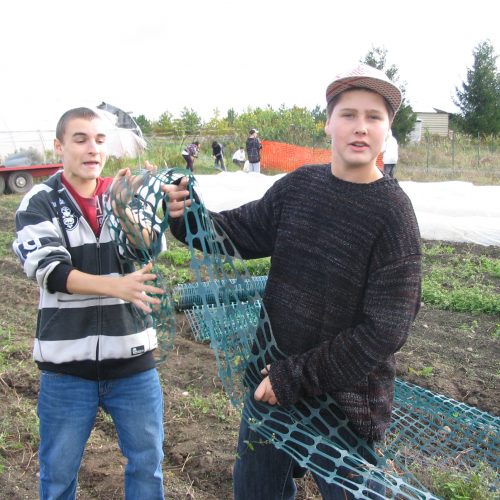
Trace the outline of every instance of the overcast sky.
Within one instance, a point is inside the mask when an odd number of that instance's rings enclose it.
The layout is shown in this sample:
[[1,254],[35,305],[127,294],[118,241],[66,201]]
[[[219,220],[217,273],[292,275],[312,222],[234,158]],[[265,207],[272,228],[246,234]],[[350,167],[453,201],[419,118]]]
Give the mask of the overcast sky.
[[446,0],[394,1],[390,0],[341,2],[330,0],[257,0],[244,2],[237,0],[115,0],[17,0],[4,0],[0,6],[1,32],[0,131],[54,129],[59,116],[68,108],[82,105],[94,106],[104,101],[154,120],[167,109],[177,117],[184,106],[194,109],[206,120],[217,107],[224,116],[229,107],[241,113],[248,107],[303,105],[311,110],[317,104],[324,106],[324,90],[337,72],[355,64],[373,47],[385,47],[388,52],[388,63],[398,66],[400,78],[407,83],[407,94],[413,107],[434,107],[454,111],[452,99],[473,63],[472,51],[479,42],[490,39],[496,52],[500,53],[499,2],[478,0],[464,4]]

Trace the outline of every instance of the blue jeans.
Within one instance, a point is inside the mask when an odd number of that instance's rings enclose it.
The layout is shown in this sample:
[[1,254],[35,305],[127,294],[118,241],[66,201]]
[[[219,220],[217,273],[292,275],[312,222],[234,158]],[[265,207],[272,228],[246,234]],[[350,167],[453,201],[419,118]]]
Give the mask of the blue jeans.
[[147,499],[155,500],[164,498],[162,469],[163,453],[163,396],[156,368],[127,377],[109,380],[94,381],[68,375],[41,371],[38,411],[40,430],[39,460],[40,466],[40,500],[63,500],[76,498],[77,478],[85,446],[94,425],[99,406],[111,416],[115,425],[121,451],[128,460],[125,472],[125,498],[131,500]]
[[260,173],[260,161],[258,162],[252,163],[251,161],[249,164],[249,168],[248,172],[253,172]]
[[[294,477],[302,477],[306,471],[290,455],[267,442],[265,438],[250,428],[245,418],[241,419],[237,456],[233,470],[233,480],[234,500],[291,500],[295,498],[297,490]],[[313,473],[312,474],[324,500],[348,500],[356,498],[351,491],[343,488],[339,485],[334,483],[328,483],[321,477]],[[369,486],[380,494],[378,495],[374,493],[364,498],[371,498],[379,500],[384,500],[384,487],[375,483]],[[350,477],[348,470],[344,468],[344,472],[339,470],[339,476]]]

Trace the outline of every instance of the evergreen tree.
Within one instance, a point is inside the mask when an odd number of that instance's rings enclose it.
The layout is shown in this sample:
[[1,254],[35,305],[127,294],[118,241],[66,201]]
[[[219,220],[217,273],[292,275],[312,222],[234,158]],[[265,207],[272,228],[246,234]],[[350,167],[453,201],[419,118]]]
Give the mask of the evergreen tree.
[[402,102],[397,114],[392,125],[392,130],[393,134],[400,143],[406,143],[415,124],[417,116],[406,98],[406,86],[405,82],[399,82],[398,69],[395,65],[387,66],[387,49],[378,47],[373,47],[361,62],[371,66],[384,72],[390,80],[400,88],[402,93]]
[[459,124],[463,131],[469,134],[496,135],[500,134],[500,74],[497,69],[496,60],[498,56],[495,55],[493,45],[487,40],[478,44],[473,51],[474,61],[472,69],[467,69],[467,78],[462,84],[462,90],[456,89],[456,98],[453,102],[460,108]]

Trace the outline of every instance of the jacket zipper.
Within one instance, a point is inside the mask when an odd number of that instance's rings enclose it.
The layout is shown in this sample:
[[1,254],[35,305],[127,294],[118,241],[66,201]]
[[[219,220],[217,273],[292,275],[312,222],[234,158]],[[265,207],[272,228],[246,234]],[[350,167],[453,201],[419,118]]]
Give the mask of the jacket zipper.
[[[97,333],[96,356],[96,362],[97,378],[100,379],[99,366],[99,347],[101,336],[102,321],[101,304],[101,298],[99,295],[98,299],[97,316]],[[96,237],[96,255],[98,267],[98,275],[100,276],[102,270],[100,256],[100,242],[99,237]]]

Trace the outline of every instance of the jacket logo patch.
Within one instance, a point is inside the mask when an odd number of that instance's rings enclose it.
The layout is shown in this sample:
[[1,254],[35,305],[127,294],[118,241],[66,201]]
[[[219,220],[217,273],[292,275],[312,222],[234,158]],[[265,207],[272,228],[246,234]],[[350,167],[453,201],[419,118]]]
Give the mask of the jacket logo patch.
[[74,229],[77,225],[78,223],[78,219],[77,217],[71,210],[68,206],[61,206],[62,221],[66,229],[70,231]]
[[131,355],[133,356],[141,354],[145,352],[145,348],[143,344],[142,346],[135,346],[131,348]]

